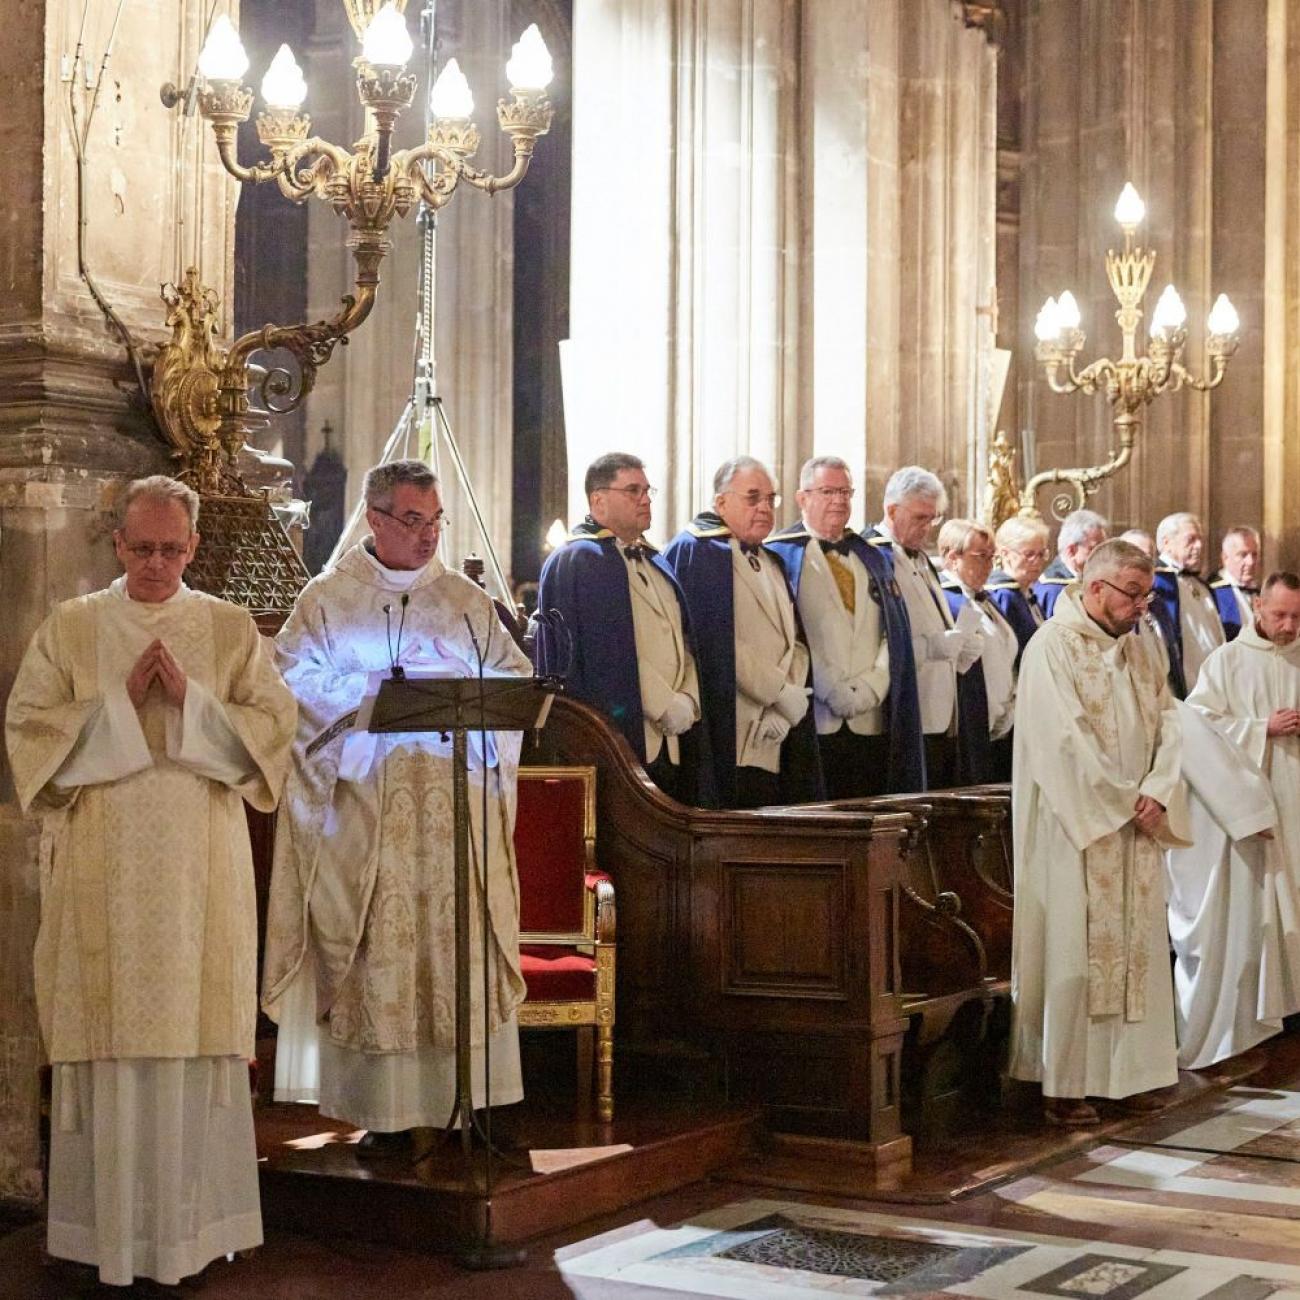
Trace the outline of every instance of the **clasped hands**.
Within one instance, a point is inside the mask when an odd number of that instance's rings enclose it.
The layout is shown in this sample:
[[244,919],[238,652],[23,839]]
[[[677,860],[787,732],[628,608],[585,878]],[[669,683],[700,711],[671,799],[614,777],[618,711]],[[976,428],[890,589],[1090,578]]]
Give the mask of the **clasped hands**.
[[1164,806],[1154,799],[1145,795],[1139,795],[1135,805],[1134,815],[1132,819],[1138,830],[1148,835],[1154,835],[1165,812]]
[[157,681],[169,703],[179,708],[183,706],[187,687],[187,676],[163,642],[156,638],[140,655],[126,679],[126,690],[133,706],[138,709],[142,706],[151,684]]

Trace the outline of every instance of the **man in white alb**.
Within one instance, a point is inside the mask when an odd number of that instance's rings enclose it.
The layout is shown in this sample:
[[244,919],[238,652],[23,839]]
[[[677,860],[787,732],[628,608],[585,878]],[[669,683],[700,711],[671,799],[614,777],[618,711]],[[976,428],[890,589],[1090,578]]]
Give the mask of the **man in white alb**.
[[1120,1099],[1127,1110],[1148,1111],[1163,1104],[1158,1092],[1177,1080],[1173,996],[1169,972],[1161,846],[1185,842],[1185,802],[1180,781],[1180,727],[1162,660],[1150,640],[1133,634],[1152,590],[1152,561],[1134,546],[1116,539],[1093,550],[1078,581],[1061,594],[1053,616],[1031,640],[1022,657],[1017,689],[1013,791],[1013,821],[1016,905],[1013,918],[1011,1076],[1041,1082],[1048,1121],[1075,1128],[1096,1123],[1100,1116],[1088,1098]]
[[288,765],[296,711],[247,612],[185,587],[181,578],[197,547],[198,496],[177,480],[156,476],[131,483],[123,494],[114,545],[125,574],[104,590],[59,604],[36,633],[18,672],[8,704],[5,736],[20,803],[44,816],[41,922],[34,955],[36,992],[43,1042],[53,1069],[47,1243],[50,1256],[97,1267],[101,1283],[128,1287],[136,1277],[173,1285],[221,1256],[255,1246],[263,1240],[247,1060],[254,1054],[258,918],[244,800],[265,812],[274,808]]
[[[1269,576],[1256,603],[1253,618],[1233,641],[1211,652],[1186,703],[1227,743],[1228,753],[1202,773],[1196,748],[1188,745],[1187,776],[1200,805],[1194,846],[1169,855],[1171,887],[1169,921],[1175,950],[1181,1057],[1189,1069],[1237,1054],[1281,1029],[1282,1019],[1300,1008],[1300,576],[1282,571]],[[1204,746],[1213,759],[1213,738]]]
[[[529,676],[530,664],[500,623],[490,598],[469,579],[444,567],[436,553],[444,521],[438,480],[421,460],[398,460],[370,470],[364,488],[370,534],[306,587],[277,640],[277,661],[301,708],[294,764],[279,821],[268,913],[262,1004],[280,1024],[275,1091],[281,1099],[318,1099],[322,1113],[367,1129],[362,1154],[396,1153],[409,1145],[412,1128],[447,1126],[455,1098],[455,962],[453,880],[452,741],[435,732],[382,734],[332,726],[363,703],[375,674],[387,674],[392,666],[462,677],[478,675],[476,637],[488,676]],[[513,847],[514,784],[521,738],[518,733],[489,733],[486,750],[470,736],[471,933],[477,937],[485,901],[490,914],[488,1036],[485,1043],[481,946],[475,938],[471,974],[474,1107],[485,1103],[485,1057],[490,1057],[491,1103],[503,1106],[523,1099],[515,1011],[524,994],[518,951],[518,894]],[[480,864],[485,784],[488,860]],[[319,1042],[319,1083],[312,1055]]]

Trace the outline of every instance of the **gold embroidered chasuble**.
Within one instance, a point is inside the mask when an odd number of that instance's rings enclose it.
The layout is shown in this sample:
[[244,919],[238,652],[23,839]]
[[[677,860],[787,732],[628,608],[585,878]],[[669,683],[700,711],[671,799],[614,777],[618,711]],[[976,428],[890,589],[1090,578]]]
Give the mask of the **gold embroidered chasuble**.
[[[1161,846],[1186,843],[1186,804],[1180,777],[1181,733],[1174,701],[1169,694],[1158,649],[1147,632],[1111,637],[1088,618],[1077,587],[1068,590],[1024,654],[1018,687],[1013,805],[1017,902],[1013,924],[1013,1077],[1041,1080],[1047,1096],[1122,1096],[1172,1083],[1176,1077],[1172,992],[1167,969]],[[1167,813],[1156,838],[1138,833],[1131,819],[1139,794],[1165,805]]]
[[[247,612],[186,587],[161,604],[131,601],[120,578],[108,589],[60,604],[37,631],[19,669],[7,708],[6,738],[19,801],[43,816],[40,855],[41,921],[34,955],[36,995],[44,1045],[51,1062],[140,1057],[250,1056],[254,1046],[257,941],[253,867],[243,800],[266,812],[274,808],[288,765],[296,711]],[[165,643],[190,680],[183,711],[168,705],[155,681],[137,715],[125,694],[125,679],[138,656],[156,637]],[[223,741],[241,754],[243,769],[214,778],[213,758]],[[99,758],[82,754],[95,727],[112,727],[111,758],[99,732]],[[83,784],[59,783],[76,766]]]
[[[275,1019],[310,947],[316,982],[316,1010],[333,1042],[367,1053],[405,1053],[453,1046],[455,1005],[452,777],[451,744],[435,734],[372,736],[345,730],[308,756],[307,744],[363,701],[371,673],[388,671],[402,609],[402,594],[408,595],[400,654],[403,667],[467,676],[476,662],[466,619],[487,652],[486,675],[529,675],[532,667],[498,620],[488,595],[463,576],[447,570],[436,557],[417,575],[394,574],[358,545],[307,586],[277,640],[277,661],[300,706],[299,736],[278,826],[267,929],[262,1005]],[[483,785],[487,784],[487,892],[491,921],[489,1021],[495,1032],[524,1000],[518,949],[518,887],[513,847],[515,784],[521,735],[500,732],[489,737],[494,764],[486,769],[471,736],[470,798],[472,871],[471,934],[478,936],[483,896]],[[483,1042],[481,949],[477,937],[472,945],[473,1043]]]

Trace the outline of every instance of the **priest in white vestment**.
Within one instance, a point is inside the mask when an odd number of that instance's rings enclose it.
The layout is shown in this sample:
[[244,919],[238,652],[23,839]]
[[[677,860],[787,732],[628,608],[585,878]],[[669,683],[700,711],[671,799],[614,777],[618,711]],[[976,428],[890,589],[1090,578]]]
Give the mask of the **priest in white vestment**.
[[1140,550],[1123,541],[1099,545],[1023,653],[1017,690],[1013,790],[1015,888],[1012,977],[1013,1016],[1010,1073],[1015,1078],[1042,1082],[1047,1119],[1071,1127],[1098,1123],[1098,1111],[1086,1098],[1124,1099],[1126,1110],[1150,1110],[1163,1103],[1153,1093],[1177,1081],[1173,996],[1168,959],[1161,846],[1185,842],[1186,809],[1180,782],[1180,727],[1161,661],[1146,638],[1132,634],[1152,593],[1153,564]]
[[[1174,890],[1170,915],[1178,961],[1177,973],[1184,1056],[1202,1066],[1245,1050],[1280,1029],[1282,1017],[1300,1011],[1300,639],[1300,576],[1275,572],[1265,582],[1250,622],[1234,640],[1209,654],[1187,702],[1233,746],[1215,786],[1223,824],[1232,818],[1231,844],[1223,845],[1224,835],[1197,835],[1194,848],[1169,856]],[[1263,775],[1271,792],[1276,817],[1248,819],[1252,784]],[[1271,838],[1248,838],[1250,832],[1271,827]]]
[[257,939],[253,867],[243,800],[266,812],[274,807],[287,770],[296,709],[246,611],[184,587],[181,575],[196,551],[199,499],[188,487],[159,475],[128,486],[114,543],[125,574],[105,590],[61,603],[39,628],[19,668],[8,704],[5,737],[21,806],[41,813],[41,921],[34,954],[36,995],[43,1043],[53,1070],[47,1240],[50,1256],[96,1267],[101,1283],[126,1286],[139,1276],[174,1285],[218,1257],[257,1246],[262,1238],[248,1062],[254,1051]]
[[[499,621],[490,598],[469,579],[444,567],[436,553],[444,519],[438,482],[424,462],[404,459],[374,468],[366,477],[365,495],[370,535],[307,586],[277,640],[278,663],[300,706],[299,736],[277,833],[269,906],[263,988],[263,1007],[280,1023],[275,1092],[281,1099],[318,1100],[322,1113],[369,1130],[361,1150],[376,1153],[406,1146],[411,1128],[448,1126],[455,1098],[455,996],[451,739],[435,733],[379,735],[344,726],[318,746],[311,744],[363,703],[375,674],[387,675],[391,664],[461,676],[478,674],[473,628],[489,676],[530,676],[531,665]],[[471,896],[474,1107],[485,1105],[485,1058],[490,1059],[491,1105],[506,1105],[523,1099],[515,1012],[525,993],[518,953],[518,888],[512,840],[519,733],[488,733],[487,752],[470,736]],[[490,1029],[485,1042],[481,958],[483,788],[487,784]]]

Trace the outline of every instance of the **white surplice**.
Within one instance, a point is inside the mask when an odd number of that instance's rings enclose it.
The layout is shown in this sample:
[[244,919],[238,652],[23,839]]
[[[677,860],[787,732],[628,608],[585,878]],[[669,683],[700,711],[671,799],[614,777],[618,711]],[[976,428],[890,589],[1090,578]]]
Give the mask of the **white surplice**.
[[[451,741],[435,733],[378,735],[346,729],[309,755],[307,744],[363,702],[374,673],[386,672],[404,614],[400,654],[404,668],[470,676],[477,661],[466,620],[485,652],[486,676],[526,676],[532,671],[481,589],[434,558],[419,571],[390,571],[361,543],[306,587],[276,642],[280,668],[300,704],[301,721],[277,836],[268,914],[263,1002],[280,1025],[276,1077],[278,1099],[317,1100],[323,1113],[383,1132],[447,1124],[454,1093],[455,984]],[[470,850],[476,888],[471,890],[474,1106],[484,1104],[484,1059],[490,1055],[493,1105],[522,1099],[515,1012],[524,992],[518,952],[518,889],[512,841],[519,733],[489,733],[486,770],[476,736],[470,736]],[[479,931],[485,892],[490,914],[488,1032],[485,1045]],[[484,784],[487,788],[488,862],[480,862]]]
[[[1248,622],[1235,640],[1214,650],[1203,663],[1196,687],[1187,702],[1235,746],[1237,761],[1222,793],[1232,807],[1241,805],[1252,773],[1261,773],[1268,783],[1276,809],[1273,841],[1247,841],[1234,845],[1234,853],[1243,859],[1237,874],[1248,869],[1255,888],[1251,903],[1223,916],[1221,933],[1210,942],[1233,946],[1245,961],[1249,956],[1243,945],[1262,943],[1259,1008],[1269,1013],[1255,1018],[1271,1022],[1300,1009],[1300,736],[1267,736],[1268,717],[1279,708],[1300,708],[1300,641],[1284,647],[1272,644]],[[1243,1051],[1254,1031],[1250,1005],[1235,998],[1237,1033],[1229,1045]],[[1197,850],[1206,849],[1205,859],[1199,861],[1196,850],[1186,855],[1189,869],[1201,874],[1214,869],[1213,848],[1198,841]],[[1216,994],[1224,1001],[1232,972],[1228,969]],[[1253,934],[1253,926],[1268,927],[1264,934]],[[1277,948],[1266,941],[1276,932]],[[1204,997],[1216,997],[1212,983]]]
[[[173,1284],[221,1255],[260,1244],[261,1224],[247,1059],[252,1054],[256,993],[256,919],[251,855],[242,795],[264,811],[273,807],[286,770],[296,711],[247,612],[184,588],[164,603],[135,602],[120,578],[105,591],[62,604],[36,634],[10,696],[6,734],[21,802],[45,812],[42,841],[42,921],[35,954],[37,997],[45,1046],[53,1067],[48,1243],[51,1255],[98,1266],[101,1281],[125,1286],[136,1276]],[[127,696],[124,682],[142,650],[162,639],[188,676],[184,705],[173,707],[155,682],[138,712]]]
[[1175,954],[1176,1018],[1180,1067],[1197,1070],[1240,1053],[1280,1031],[1283,1017],[1300,1008],[1293,992],[1294,959],[1287,956],[1300,945],[1300,905],[1276,844],[1260,838],[1258,833],[1275,827],[1277,818],[1272,791],[1264,774],[1193,705],[1179,705],[1183,739],[1183,773],[1188,785],[1192,845],[1167,853],[1169,934]]
[[[1180,729],[1161,663],[1144,637],[1110,637],[1086,615],[1077,586],[1061,595],[1052,616],[1028,644],[1022,658],[1017,688],[1013,790],[1015,905],[1013,923],[1011,1076],[1041,1082],[1045,1096],[1120,1098],[1177,1082],[1172,983],[1169,972],[1163,884],[1157,859],[1143,908],[1125,906],[1123,917],[1110,918],[1142,960],[1143,986],[1126,992],[1141,1005],[1140,1019],[1124,1013],[1090,1015],[1090,978],[1100,957],[1090,947],[1090,901],[1087,855],[1091,847],[1117,834],[1124,874],[1122,894],[1136,896],[1137,835],[1132,819],[1138,795],[1148,795],[1168,809],[1159,837],[1167,843],[1185,842],[1186,812],[1180,777]],[[1113,753],[1101,747],[1094,709],[1109,708],[1117,739]],[[1156,717],[1155,738],[1148,748],[1143,713]]]

